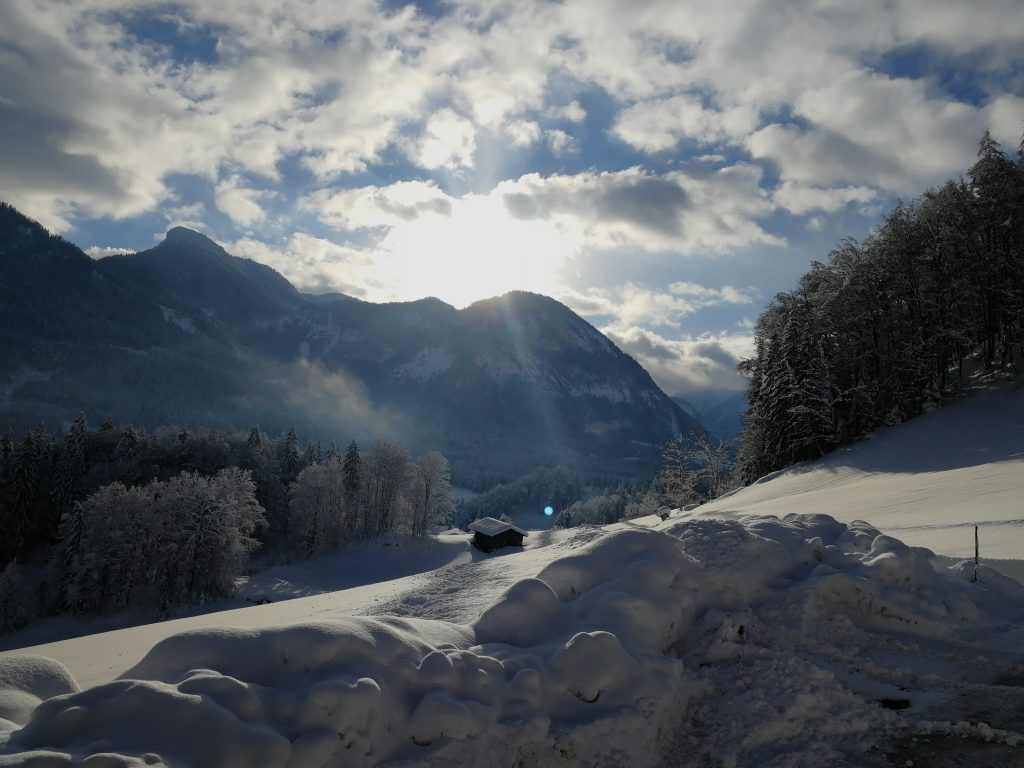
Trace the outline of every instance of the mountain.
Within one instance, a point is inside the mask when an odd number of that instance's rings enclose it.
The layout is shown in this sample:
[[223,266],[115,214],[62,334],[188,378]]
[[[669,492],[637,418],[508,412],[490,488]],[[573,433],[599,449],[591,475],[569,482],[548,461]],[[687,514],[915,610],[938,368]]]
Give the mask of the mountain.
[[681,409],[695,420],[705,429],[723,440],[732,441],[738,437],[743,428],[742,415],[749,408],[745,392],[731,393],[723,396],[722,392],[698,392],[685,395],[677,394],[671,398]]
[[145,427],[197,424],[246,428],[255,423],[274,435],[293,423],[305,439],[397,439],[417,450],[441,449],[451,459],[456,481],[480,487],[539,466],[566,465],[600,479],[651,474],[665,443],[676,434],[701,428],[662,392],[639,364],[566,306],[542,295],[514,292],[458,310],[434,298],[378,305],[339,294],[307,297],[269,267],[232,255],[198,232],[176,226],[154,249],[95,260],[5,205],[0,208],[0,425],[22,429],[39,422],[60,426],[82,410],[94,421],[106,416]]

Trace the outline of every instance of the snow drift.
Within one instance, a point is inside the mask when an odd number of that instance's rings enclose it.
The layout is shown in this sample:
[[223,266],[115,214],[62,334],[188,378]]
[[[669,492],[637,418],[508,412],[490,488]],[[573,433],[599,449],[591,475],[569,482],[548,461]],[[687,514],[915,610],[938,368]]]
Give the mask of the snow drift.
[[[676,764],[830,765],[843,755],[860,753],[889,733],[966,729],[1012,744],[1022,736],[986,725],[928,720],[927,708],[950,697],[969,680],[982,687],[997,665],[1012,663],[1024,630],[1024,587],[983,567],[973,583],[973,566],[939,571],[927,550],[909,547],[861,522],[845,525],[827,516],[716,518],[678,512],[652,529],[586,530],[566,544],[570,553],[515,584],[471,625],[401,618],[359,618],[259,630],[213,629],[180,634],[160,643],[121,679],[81,692],[55,663],[36,662],[35,672],[18,672],[22,657],[0,660],[0,709],[0,718],[0,765],[64,766],[89,758],[89,766],[163,765],[201,767],[371,765],[649,765],[667,761]],[[899,712],[882,705],[898,700]]]

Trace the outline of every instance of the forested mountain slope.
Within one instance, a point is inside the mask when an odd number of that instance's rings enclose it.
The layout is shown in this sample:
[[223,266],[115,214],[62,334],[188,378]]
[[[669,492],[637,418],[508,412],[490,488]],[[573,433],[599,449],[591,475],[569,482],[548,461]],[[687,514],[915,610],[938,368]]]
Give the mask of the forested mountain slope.
[[94,424],[106,417],[144,427],[192,424],[245,428],[257,424],[273,435],[294,424],[305,437],[329,440],[339,434],[401,440],[417,451],[441,449],[451,460],[456,483],[485,486],[538,466],[564,465],[582,470],[597,479],[652,474],[663,445],[674,435],[700,428],[663,393],[639,364],[563,304],[535,294],[512,293],[458,310],[435,299],[377,305],[342,296],[305,297],[269,267],[232,256],[198,232],[176,227],[152,250],[93,261],[72,244],[51,235],[7,205],[0,210],[0,426],[22,430],[36,423],[65,426],[83,410]]
[[988,370],[1019,371],[1024,359],[1024,159],[1010,160],[986,132],[967,180],[950,181],[913,202],[898,205],[863,243],[847,240],[829,254],[827,263],[815,262],[794,290],[777,295],[760,317],[755,330],[755,355],[741,365],[750,377],[748,412],[741,441],[741,467],[746,481],[801,460],[813,459],[861,437],[880,425],[895,424],[924,412],[964,386],[963,361],[975,355]]

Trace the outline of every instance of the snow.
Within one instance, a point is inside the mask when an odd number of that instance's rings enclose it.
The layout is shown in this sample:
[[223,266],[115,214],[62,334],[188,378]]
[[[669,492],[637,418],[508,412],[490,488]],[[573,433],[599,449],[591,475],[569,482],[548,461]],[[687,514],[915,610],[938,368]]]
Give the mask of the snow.
[[[869,505],[883,497],[866,476],[917,506],[920,490],[956,471],[984,507],[989,490],[1015,499],[1006,467],[1020,469],[1013,427],[1020,393],[1001,391],[926,417],[932,421],[891,430],[839,458],[782,473],[723,501],[720,509],[699,508],[607,526],[532,533],[527,548],[484,554],[468,548],[465,537],[443,537],[457,556],[433,570],[326,594],[153,625],[27,650],[64,661],[79,686],[55,663],[0,656],[0,723],[0,765],[90,765],[245,766],[637,765],[810,767],[885,764],[866,760],[885,741],[942,736],[1012,751],[1024,747],[1019,683],[1024,666],[1024,586],[987,567],[965,562],[948,569],[930,551],[891,533]],[[814,484],[789,499],[809,514],[794,514],[771,488],[776,482],[795,488],[809,476]],[[1006,435],[971,438],[970,421],[983,415],[1005,426]],[[826,503],[821,486],[831,487],[836,515]],[[82,666],[86,648],[98,667]],[[962,429],[965,449],[949,438]],[[902,508],[894,497],[884,512]]]
[[174,325],[189,335],[197,335],[198,331],[195,325],[193,318],[185,314],[178,312],[172,308],[162,305],[158,305],[165,321]]
[[62,665],[49,658],[30,655],[23,655],[0,659],[0,731],[14,729],[15,725],[24,725],[31,714],[40,703],[55,696],[80,691],[78,684]]
[[491,517],[485,517],[476,520],[469,525],[469,530],[477,532],[487,536],[496,536],[509,530],[513,530],[525,536],[529,535],[527,531],[511,523],[501,521]]
[[863,519],[901,540],[955,558],[974,557],[974,526],[978,524],[982,559],[1024,559],[1024,387],[1001,387],[971,395],[902,425],[880,431],[870,439],[830,455],[821,461],[792,467],[700,508],[701,512],[754,514],[827,513],[844,522]]
[[446,347],[431,346],[421,350],[410,360],[395,368],[391,375],[400,378],[407,378],[419,382],[426,382],[442,374],[451,368],[455,358],[452,352]]

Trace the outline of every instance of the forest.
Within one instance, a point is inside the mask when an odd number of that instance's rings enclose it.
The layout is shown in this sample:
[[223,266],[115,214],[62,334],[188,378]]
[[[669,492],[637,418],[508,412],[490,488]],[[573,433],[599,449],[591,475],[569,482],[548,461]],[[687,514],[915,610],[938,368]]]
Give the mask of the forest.
[[[94,431],[82,415],[60,436],[38,426],[16,441],[9,432],[0,439],[0,559],[0,632],[13,630],[40,612],[89,614],[135,607],[166,613],[176,605],[228,596],[256,550],[284,557],[308,557],[334,549],[345,542],[394,532],[422,537],[430,525],[449,520],[453,509],[447,460],[435,451],[413,459],[403,445],[381,441],[365,452],[352,441],[345,450],[333,442],[325,449],[317,442],[301,448],[295,428],[272,440],[254,426],[248,433],[209,429],[163,429],[150,434],[106,421]],[[18,563],[46,563],[46,573],[37,594],[24,583]]]
[[968,360],[990,371],[1013,372],[1024,358],[1024,159],[1011,160],[987,132],[980,141],[977,161],[962,180],[951,180],[908,203],[899,203],[862,243],[847,238],[830,253],[826,264],[815,261],[794,290],[776,295],[761,315],[755,329],[755,355],[739,365],[749,378],[749,406],[740,440],[738,468],[745,483],[799,461],[814,459],[861,438],[879,426],[896,424],[935,407],[964,386]]

